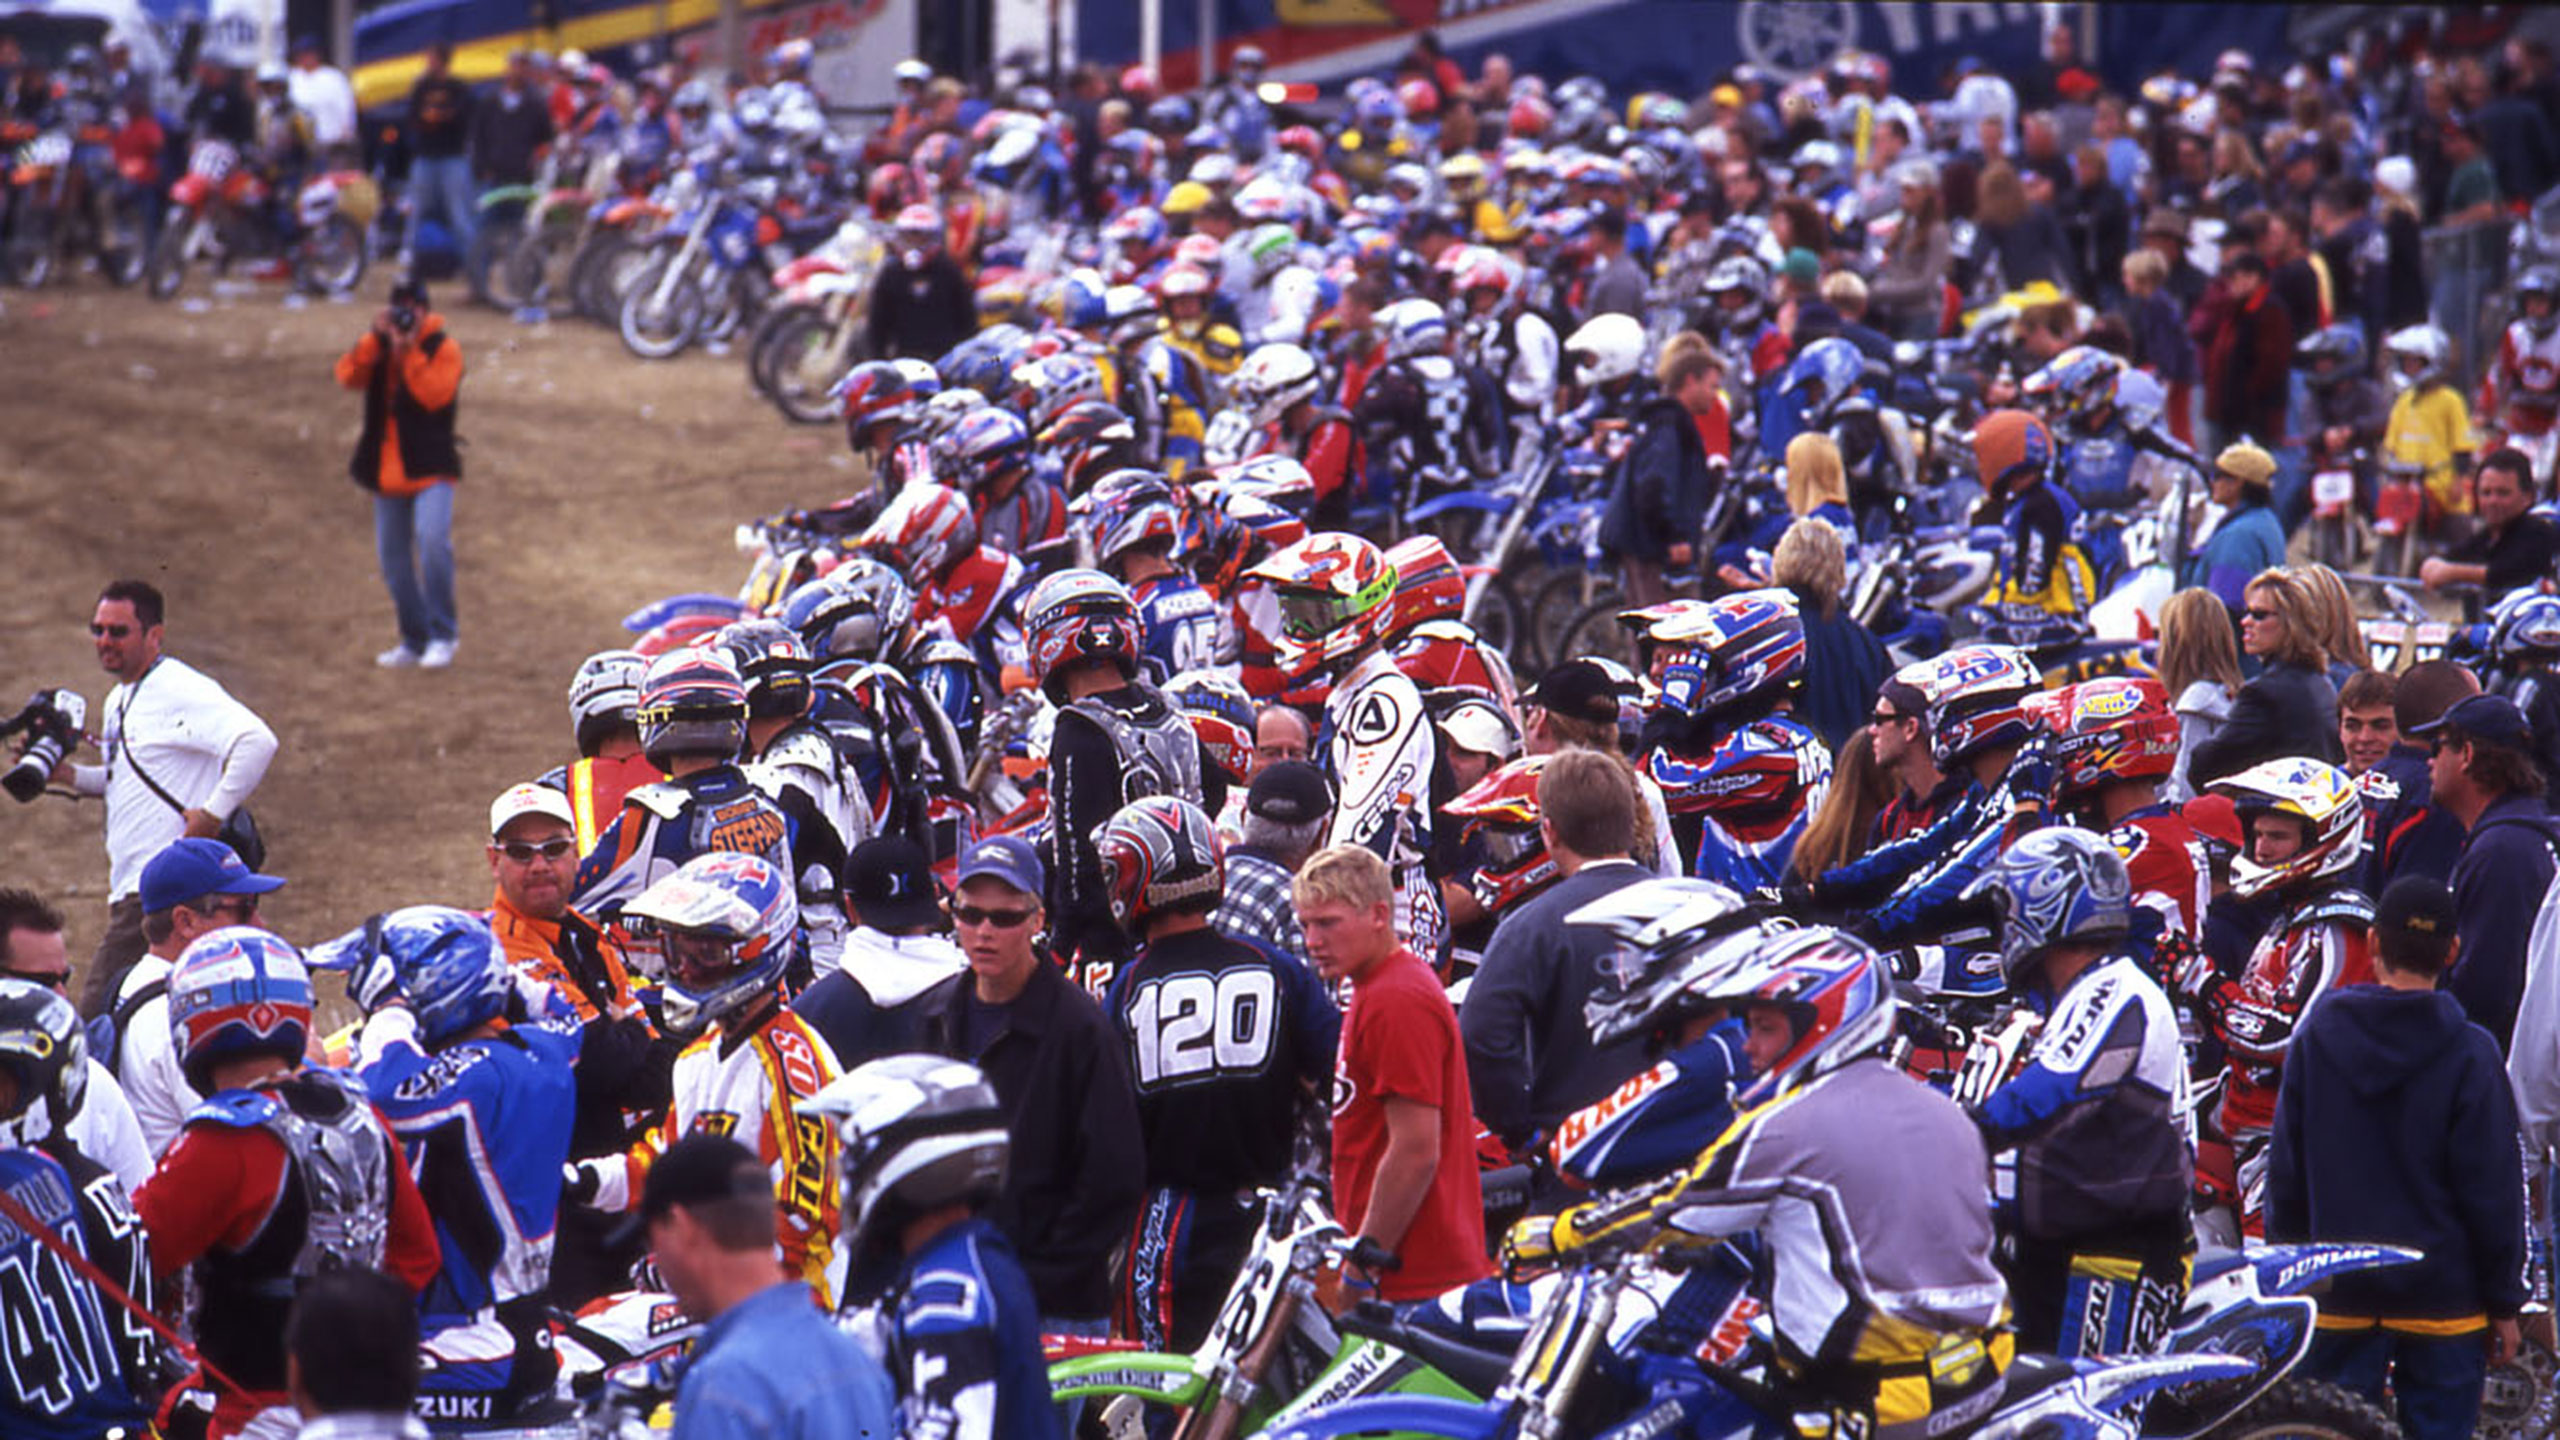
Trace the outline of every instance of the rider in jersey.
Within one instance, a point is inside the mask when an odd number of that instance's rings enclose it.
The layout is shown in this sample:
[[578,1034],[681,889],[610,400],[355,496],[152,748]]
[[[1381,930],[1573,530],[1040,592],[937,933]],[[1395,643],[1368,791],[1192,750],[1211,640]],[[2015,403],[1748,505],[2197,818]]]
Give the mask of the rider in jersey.
[[1155,296],[1135,285],[1117,285],[1106,295],[1106,311],[1120,385],[1115,406],[1131,420],[1138,454],[1161,466],[1169,479],[1177,481],[1202,464],[1207,417],[1213,407],[1211,378],[1200,361],[1167,339]]
[[958,477],[974,508],[978,534],[986,549],[1009,557],[1047,555],[1065,538],[1067,526],[1066,497],[1057,482],[1034,475],[1030,427],[1011,411],[993,406],[969,415],[949,437],[958,461]]
[[2198,940],[2211,890],[2200,841],[2178,807],[2159,800],[2159,789],[2175,768],[2182,727],[2160,682],[2146,677],[2104,677],[2040,696],[2036,703],[2053,731],[2057,807],[2068,817],[2105,836],[2123,860],[2131,879],[2133,912],[2127,945],[2136,955],[2151,955],[2166,937]]
[[851,450],[871,464],[877,498],[867,507],[875,511],[911,483],[935,478],[929,450],[916,428],[928,400],[941,389],[941,380],[931,367],[897,360],[874,360],[855,366],[833,390],[840,404]]
[[857,553],[826,577],[796,590],[784,606],[782,621],[800,636],[816,666],[808,715],[848,768],[856,796],[851,821],[867,816],[867,834],[903,834],[930,853],[948,858],[966,847],[970,816],[962,789],[967,749],[975,743],[989,672],[969,650],[936,625],[915,624],[915,599],[905,578],[882,556]]
[[1182,672],[1215,666],[1235,645],[1224,629],[1226,616],[1194,575],[1174,562],[1183,527],[1182,502],[1161,476],[1149,470],[1127,469],[1103,477],[1077,504],[1078,517],[1090,543],[1097,567],[1126,586],[1139,613],[1141,650],[1152,678],[1160,682]]
[[2553,467],[2553,431],[2560,418],[2560,271],[2546,265],[2533,267],[2519,279],[2512,295],[2518,314],[2505,328],[2496,360],[2481,379],[2480,413],[2493,419],[2513,443],[2535,455],[2534,480],[2537,487],[2549,485]]
[[[51,1132],[58,1137],[85,1081],[87,1052],[72,1003],[44,985],[0,978],[0,1193],[7,1201],[0,1214],[0,1275],[11,1331],[0,1373],[0,1431],[32,1440],[84,1440],[120,1428],[137,1433],[156,1399],[158,1338],[53,1246],[97,1268],[146,1310],[154,1300],[144,1236],[123,1188],[111,1173],[59,1138],[27,1145],[13,1141],[15,1119],[41,1108],[52,1111]],[[51,1237],[52,1245],[29,1230],[29,1221]]]
[[844,1270],[836,1249],[836,1144],[831,1127],[794,1111],[839,1074],[835,1058],[810,1026],[783,1003],[781,982],[797,926],[796,904],[787,874],[752,854],[701,855],[627,905],[623,923],[635,961],[656,966],[665,975],[667,1028],[693,1037],[674,1062],[671,1105],[664,1119],[622,1155],[574,1162],[565,1170],[565,1199],[609,1213],[627,1212],[638,1202],[649,1166],[678,1138],[700,1132],[729,1135],[753,1149],[774,1175],[778,1253],[788,1274],[809,1284],[829,1304],[838,1293]]
[[1779,1393],[1792,1409],[1827,1409],[1854,1432],[1901,1440],[1952,1433],[1995,1409],[2016,1343],[2008,1330],[2007,1288],[1992,1260],[1994,1236],[1982,1139],[1953,1101],[1899,1071],[1872,1053],[1892,1036],[1896,1003],[1882,959],[1853,937],[1817,926],[1760,938],[1698,996],[1742,1011],[1749,1032],[1745,1050],[1759,1077],[1740,1093],[1741,1118],[1682,1170],[1652,1183],[1517,1224],[1504,1244],[1511,1268],[1552,1263],[1586,1249],[1665,1239],[1678,1243],[1755,1231],[1768,1252]]
[[653,661],[645,679],[638,717],[645,754],[668,771],[669,779],[631,791],[617,817],[582,861],[573,884],[573,908],[608,920],[631,898],[698,855],[717,851],[756,854],[785,875],[793,872],[790,820],[758,791],[736,761],[745,741],[747,702],[744,684],[727,652],[714,648],[673,651]]
[[876,1059],[837,1079],[800,1108],[843,1148],[844,1243],[860,1276],[885,1267],[890,1279],[865,1325],[900,1394],[898,1434],[926,1440],[1061,1440],[1060,1411],[1051,1396],[1034,1293],[1013,1246],[984,1213],[1002,1192],[1010,1149],[1005,1113],[994,1087],[977,1068],[963,1061],[917,1054]]
[[[1018,661],[1019,641],[1014,606],[1030,577],[1020,558],[983,541],[977,517],[959,493],[944,485],[917,485],[901,493],[862,538],[862,547],[904,575],[914,591],[913,621],[919,626],[939,625],[948,638],[970,648],[990,677],[1000,673],[1004,664]],[[1064,527],[1063,508],[1057,522]]]
[[1363,845],[1386,861],[1395,879],[1395,930],[1417,956],[1437,956],[1446,924],[1437,889],[1427,867],[1436,845],[1431,786],[1439,763],[1437,737],[1419,687],[1399,669],[1385,647],[1397,575],[1378,547],[1355,535],[1319,532],[1274,556],[1253,570],[1278,592],[1284,640],[1312,655],[1311,667],[1333,677],[1319,740],[1339,797],[1327,843]]
[[1346,516],[1367,461],[1348,412],[1322,398],[1322,379],[1315,357],[1298,345],[1278,344],[1259,347],[1249,354],[1230,382],[1230,392],[1263,440],[1265,452],[1297,460],[1312,483],[1314,504]]
[[746,771],[753,784],[793,823],[792,859],[813,977],[838,967],[848,927],[841,897],[845,859],[871,832],[871,817],[849,756],[811,716],[816,692],[807,648],[792,628],[773,620],[745,620],[724,627],[719,636],[740,671],[748,693]]
[[[1158,795],[1138,800],[1113,817],[1098,838],[1116,919],[1139,945],[1135,960],[1114,981],[1106,1006],[1129,1049],[1146,1152],[1147,1193],[1130,1240],[1114,1328],[1156,1350],[1189,1350],[1206,1335],[1261,1220],[1251,1194],[1283,1182],[1298,1138],[1328,1086],[1340,1021],[1334,1004],[1310,968],[1251,937],[1221,933],[1208,923],[1224,894],[1221,850],[1207,815],[1188,801]],[[1219,1042],[1213,1047],[1183,1041],[1185,1016],[1213,1020]]]
[[2077,828],[2053,827],[2031,833],[2013,846],[1976,882],[2002,913],[2001,969],[2044,1020],[2019,1072],[1974,1104],[1971,1112],[1992,1152],[2017,1151],[1998,1213],[2012,1244],[2007,1266],[2021,1346],[2073,1360],[2157,1350],[2183,1297],[2194,1247],[2186,1209],[2191,1183],[2189,1098],[2177,1019],[2167,995],[2125,946],[2133,907],[2127,868],[2106,839]]
[[1777,884],[1791,871],[1794,849],[1831,782],[1832,758],[1823,741],[1791,713],[1805,671],[1805,630],[1792,592],[1759,589],[1725,596],[1693,619],[1691,638],[1666,668],[1643,769],[1662,788],[1675,831],[1694,858],[1694,874],[1743,892]]
[[1123,806],[1146,795],[1172,795],[1214,810],[1224,805],[1224,782],[1204,755],[1190,721],[1144,676],[1137,610],[1125,587],[1098,571],[1068,569],[1035,586],[1024,608],[1033,675],[1058,711],[1049,749],[1048,910],[1058,953],[1073,957],[1089,982],[1102,985],[1128,955],[1128,943],[1113,918],[1094,834]]
[[2246,849],[2232,864],[2231,892],[2245,900],[2265,896],[2277,907],[2277,917],[2258,940],[2236,980],[2221,973],[2207,954],[2188,958],[2173,981],[2226,1049],[2230,1061],[2213,1127],[2233,1148],[2233,1175],[2218,1178],[2233,1186],[2244,1230],[2255,1226],[2267,1144],[2285,1054],[2307,1011],[2336,987],[2367,983],[2373,978],[2368,947],[2373,903],[2353,885],[2362,872],[2366,843],[2366,810],[2355,783],[2343,770],[2317,760],[2297,756],[2269,761],[2213,783],[2211,790],[2233,800],[2244,830]]
[[558,1366],[550,1348],[547,1297],[563,1167],[569,1157],[581,1032],[567,1000],[540,981],[519,981],[486,921],[446,907],[415,906],[391,912],[312,952],[311,966],[346,970],[350,992],[369,1013],[356,1044],[356,1074],[403,1146],[440,1244],[441,1265],[420,1300],[422,1342],[437,1361],[421,1379],[422,1409],[445,1420],[506,1418],[523,1401],[549,1394]]
[[561,791],[568,797],[574,838],[581,855],[592,850],[632,789],[662,780],[665,774],[641,750],[636,720],[641,685],[649,659],[631,650],[608,650],[587,657],[573,677],[567,694],[580,758],[541,777],[541,783]]
[[206,1098],[135,1198],[158,1279],[191,1269],[197,1299],[192,1321],[204,1364],[246,1389],[217,1388],[211,1434],[281,1440],[296,1433],[301,1420],[288,1401],[282,1335],[296,1282],[328,1267],[357,1264],[385,1270],[416,1292],[432,1280],[440,1263],[436,1236],[402,1152],[354,1075],[304,1065],[313,995],[308,973],[294,948],[264,930],[238,926],[213,931],[190,944],[170,976],[168,1016],[187,1083]]
[[1985,604],[1997,611],[2016,610],[2066,616],[2081,616],[2096,598],[2097,574],[2080,540],[2080,510],[2077,502],[2049,478],[2057,453],[2045,424],[2021,410],[2000,410],[1985,417],[1975,428],[1975,448],[1985,495],[1976,511],[1975,523],[2000,526],[2003,542]]

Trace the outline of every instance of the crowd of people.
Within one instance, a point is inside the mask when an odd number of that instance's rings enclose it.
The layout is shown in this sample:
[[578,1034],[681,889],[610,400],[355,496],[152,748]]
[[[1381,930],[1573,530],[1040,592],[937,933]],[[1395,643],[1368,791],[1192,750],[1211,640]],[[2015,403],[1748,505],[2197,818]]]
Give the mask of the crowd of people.
[[[1943,1433],[1991,1412],[2016,1354],[2126,1355],[2162,1342],[2203,1244],[2387,1239],[2425,1258],[2335,1282],[2307,1371],[2396,1407],[2407,1434],[2470,1434],[2488,1367],[2516,1359],[2560,1096],[2560,888],[2560,602],[2548,443],[2560,386],[2560,280],[2520,265],[2495,354],[2470,354],[2488,277],[2432,270],[2419,225],[2489,225],[2560,177],[2560,78],[2540,45],[2450,57],[2370,45],[2277,72],[2240,55],[2113,93],[2059,30],[2029,75],[1965,66],[1925,105],[1866,53],[1787,85],[1745,68],[1688,99],[1456,67],[1426,41],[1392,80],[1356,81],[1329,132],[1267,111],[1253,53],[1203,95],[1159,95],[1143,70],[979,92],[913,64],[865,155],[867,200],[898,238],[870,306],[878,352],[837,387],[865,489],[766,520],[748,587],[573,667],[562,766],[491,787],[484,908],[409,902],[337,937],[275,935],[248,802],[280,738],[168,646],[162,593],[118,579],[97,600],[101,764],[58,754],[57,787],[105,801],[111,912],[83,975],[44,896],[0,889],[0,1250],[41,1276],[53,1378],[0,1396],[11,1433],[78,1436],[173,1406],[225,1436],[357,1433],[339,1410],[483,1423],[536,1413],[559,1389],[558,1314],[639,1285],[704,1327],[674,1395],[677,1434],[1060,1435],[1043,1347],[1110,1338],[1184,1351],[1210,1335],[1275,1186],[1313,1176],[1351,1238],[1350,1288],[1401,1308],[1640,1244],[1758,1232],[1783,1393],[1887,1437]],[[1473,532],[1420,527],[1417,502],[1472,492],[1531,506],[1566,452],[1590,455],[1595,543],[1622,583],[1624,656],[1538,656],[1477,630]],[[2339,569],[2293,556],[2321,472],[2370,450],[2364,507],[2405,488],[2429,586],[2486,607],[2471,642],[2370,641]],[[508,93],[415,105],[418,202],[465,213],[497,105],[551,114],[528,63]],[[1869,566],[1908,582],[1915,510],[1998,534],[1975,606],[1852,605]],[[396,665],[454,665],[450,595],[402,598]],[[426,1362],[349,1391],[324,1357],[406,1336]],[[2139,643],[2090,644],[2100,600],[2157,572]],[[1983,1077],[1950,1060],[2015,1009],[2034,1037]],[[373,369],[409,329],[386,312],[341,376],[396,411]],[[1482,1173],[1533,1170],[1528,1218],[1489,1225]],[[356,464],[442,482],[375,419]],[[332,972],[360,1019],[322,1036],[313,976]],[[1063,233],[1078,264],[1035,277],[1017,247]],[[609,107],[622,88],[583,68],[554,83]]]

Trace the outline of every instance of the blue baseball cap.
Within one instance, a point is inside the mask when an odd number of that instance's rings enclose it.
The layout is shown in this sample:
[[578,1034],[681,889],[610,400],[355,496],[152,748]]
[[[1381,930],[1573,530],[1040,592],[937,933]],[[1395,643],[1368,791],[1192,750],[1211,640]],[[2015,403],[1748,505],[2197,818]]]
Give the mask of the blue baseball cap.
[[1031,844],[1015,836],[1001,835],[977,841],[963,856],[957,874],[957,881],[963,884],[975,878],[994,878],[1027,895],[1037,898],[1045,896],[1045,868]]
[[2515,701],[2503,695],[2479,693],[2464,698],[2432,722],[2411,728],[2412,737],[2431,740],[2450,729],[2474,740],[2529,751],[2532,744],[2532,725]]
[[172,843],[148,861],[141,876],[139,897],[145,913],[162,913],[190,900],[213,894],[259,894],[276,890],[286,883],[283,879],[252,872],[229,846],[216,839],[189,837]]

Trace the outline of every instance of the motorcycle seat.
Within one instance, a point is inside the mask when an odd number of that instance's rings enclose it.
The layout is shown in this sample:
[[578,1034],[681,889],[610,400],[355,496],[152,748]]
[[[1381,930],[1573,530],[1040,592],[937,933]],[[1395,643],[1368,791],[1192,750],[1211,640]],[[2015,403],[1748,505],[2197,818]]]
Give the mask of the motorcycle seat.
[[1401,1351],[1434,1368],[1471,1393],[1489,1397],[1507,1375],[1514,1356],[1508,1351],[1487,1351],[1401,1322],[1386,1314],[1359,1307],[1338,1318],[1337,1329],[1378,1341]]
[[2006,1407],[2071,1380],[2078,1373],[2071,1362],[2048,1356],[2019,1353],[2004,1374],[2001,1407]]

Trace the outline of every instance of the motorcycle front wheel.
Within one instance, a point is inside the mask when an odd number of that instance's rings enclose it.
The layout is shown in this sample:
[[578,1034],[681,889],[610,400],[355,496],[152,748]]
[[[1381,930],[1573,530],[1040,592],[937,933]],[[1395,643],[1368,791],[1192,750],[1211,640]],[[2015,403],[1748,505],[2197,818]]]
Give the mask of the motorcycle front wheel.
[[680,275],[671,286],[660,284],[673,256],[664,253],[649,260],[634,276],[622,302],[619,317],[619,332],[627,349],[639,359],[662,360],[674,357],[692,344],[703,321],[704,301],[699,287]]
[[196,221],[187,217],[173,217],[163,230],[153,248],[145,269],[146,293],[154,300],[169,300],[183,287],[188,260],[187,249]]
[[52,279],[55,268],[55,217],[50,206],[22,197],[20,203],[12,208],[7,235],[8,265],[17,285],[27,289],[40,289]]
[[334,295],[352,291],[361,281],[367,265],[365,238],[360,228],[345,215],[332,214],[300,243],[294,267],[296,281],[305,289],[318,293]]
[[816,307],[791,307],[779,313],[757,354],[768,380],[767,392],[787,419],[803,424],[826,424],[841,413],[831,394],[847,365],[833,358],[833,322]]

